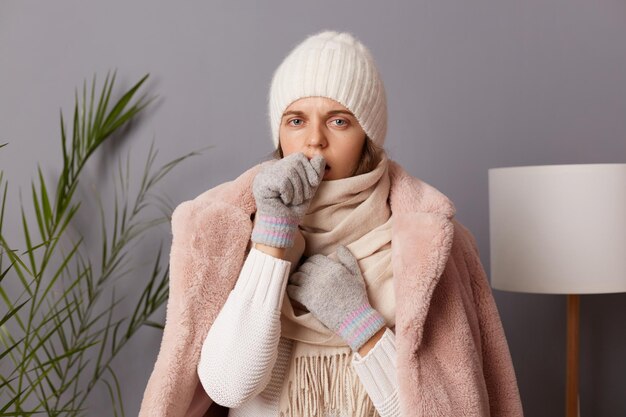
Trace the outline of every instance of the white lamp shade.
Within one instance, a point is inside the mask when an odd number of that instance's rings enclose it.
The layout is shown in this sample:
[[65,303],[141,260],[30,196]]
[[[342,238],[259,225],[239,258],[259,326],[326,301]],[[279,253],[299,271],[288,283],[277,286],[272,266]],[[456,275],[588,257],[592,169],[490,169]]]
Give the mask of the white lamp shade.
[[553,165],[493,168],[488,170],[490,235],[491,284],[494,289],[521,292],[561,294],[581,294],[626,292],[626,164],[582,164],[578,165]]

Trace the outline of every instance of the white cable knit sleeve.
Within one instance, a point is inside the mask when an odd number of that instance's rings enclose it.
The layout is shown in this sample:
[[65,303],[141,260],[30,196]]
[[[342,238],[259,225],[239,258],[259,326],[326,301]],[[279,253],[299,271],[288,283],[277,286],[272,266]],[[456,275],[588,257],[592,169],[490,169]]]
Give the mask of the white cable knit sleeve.
[[400,417],[400,412],[398,394],[398,385],[396,367],[396,353],[395,336],[392,330],[387,328],[380,340],[375,345],[365,356],[361,356],[358,352],[354,352],[352,360],[353,367],[374,405],[381,417]]
[[197,371],[199,379],[208,395],[215,402],[226,407],[235,408],[262,392],[270,380],[272,369],[276,361],[278,345],[281,332],[280,312],[287,283],[291,262],[274,257],[252,247],[245,261],[235,286],[231,292],[211,327],[203,344]]

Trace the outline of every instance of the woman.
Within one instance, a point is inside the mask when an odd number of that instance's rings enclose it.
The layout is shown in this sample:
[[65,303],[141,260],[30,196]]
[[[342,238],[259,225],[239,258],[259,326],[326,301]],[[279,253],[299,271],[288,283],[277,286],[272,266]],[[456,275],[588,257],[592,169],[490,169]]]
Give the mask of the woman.
[[270,90],[270,118],[277,159],[258,164],[233,181],[224,183],[177,207],[172,218],[171,287],[162,347],[143,399],[140,416],[202,416],[219,410],[213,403],[230,408],[228,416],[522,416],[522,410],[514,372],[500,319],[471,233],[454,219],[455,207],[441,192],[408,174],[384,153],[387,114],[384,87],[369,51],[350,34],[325,31],[311,36],[292,50],[275,72]]

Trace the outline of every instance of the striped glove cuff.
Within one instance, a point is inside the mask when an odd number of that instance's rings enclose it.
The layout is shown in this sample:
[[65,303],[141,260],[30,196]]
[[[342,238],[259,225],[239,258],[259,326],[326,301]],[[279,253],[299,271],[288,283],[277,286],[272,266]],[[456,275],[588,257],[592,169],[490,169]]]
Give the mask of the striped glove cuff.
[[350,313],[338,327],[337,334],[349,344],[353,351],[357,351],[364,344],[379,330],[386,325],[384,318],[378,311],[371,307],[370,302],[365,302],[356,310]]
[[257,218],[252,232],[251,241],[269,246],[281,248],[288,248],[293,246],[298,223],[296,219],[285,217],[274,216],[257,213],[256,216]]

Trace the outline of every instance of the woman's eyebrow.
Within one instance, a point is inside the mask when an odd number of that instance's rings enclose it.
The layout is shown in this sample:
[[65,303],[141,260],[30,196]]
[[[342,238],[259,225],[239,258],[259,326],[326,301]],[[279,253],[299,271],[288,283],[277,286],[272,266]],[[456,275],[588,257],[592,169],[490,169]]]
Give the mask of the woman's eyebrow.
[[305,114],[301,111],[295,111],[291,110],[293,111],[285,111],[287,112],[283,113],[282,118],[283,118],[289,115],[294,115],[301,116]]
[[355,117],[353,113],[349,111],[343,110],[332,110],[327,113],[328,115],[335,114],[346,114],[350,116]]
[[[344,114],[354,117],[355,117],[353,113],[349,111],[345,110],[332,110],[326,113],[327,115]],[[282,117],[284,118],[284,117],[289,115],[304,116],[305,114],[304,112],[295,110],[291,110],[285,112]]]

